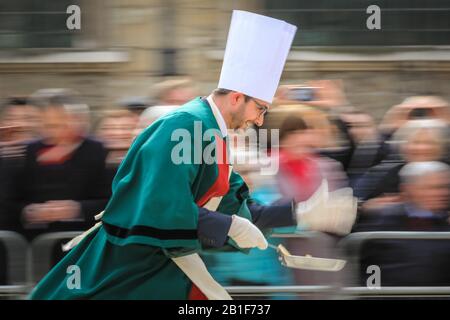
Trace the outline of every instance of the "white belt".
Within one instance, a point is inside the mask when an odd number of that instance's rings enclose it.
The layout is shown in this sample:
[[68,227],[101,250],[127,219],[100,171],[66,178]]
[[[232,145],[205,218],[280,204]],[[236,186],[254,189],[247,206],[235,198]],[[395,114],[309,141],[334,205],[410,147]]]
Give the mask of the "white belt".
[[[178,266],[209,300],[232,300],[231,296],[228,293],[218,282],[216,282],[206,268],[206,267],[200,256],[196,253],[172,259]],[[214,212],[219,205],[222,197],[213,197],[203,207]],[[230,171],[231,173],[231,166]]]

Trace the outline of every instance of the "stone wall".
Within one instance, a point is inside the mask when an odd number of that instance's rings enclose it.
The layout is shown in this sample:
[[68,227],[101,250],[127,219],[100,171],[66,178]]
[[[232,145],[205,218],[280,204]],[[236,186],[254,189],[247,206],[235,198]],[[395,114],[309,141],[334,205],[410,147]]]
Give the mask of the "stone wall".
[[[167,61],[162,50],[168,48],[175,50],[174,66],[178,73],[191,76],[197,83],[201,94],[205,94],[214,88],[218,80],[232,6],[238,2],[223,0],[117,0],[104,2],[99,0],[85,1],[82,5],[82,24],[87,26],[74,44],[74,50],[18,50],[0,53],[0,97],[12,94],[26,94],[43,87],[70,87],[82,92],[94,108],[111,108],[120,97],[151,95],[153,84],[163,79]],[[283,75],[282,83],[299,83],[313,79],[343,79],[349,99],[354,105],[375,115],[377,119],[391,106],[400,102],[409,95],[429,93],[440,94],[450,101],[450,55],[447,48],[304,48],[293,48]],[[239,2],[239,9],[258,11],[261,2],[257,0]]]

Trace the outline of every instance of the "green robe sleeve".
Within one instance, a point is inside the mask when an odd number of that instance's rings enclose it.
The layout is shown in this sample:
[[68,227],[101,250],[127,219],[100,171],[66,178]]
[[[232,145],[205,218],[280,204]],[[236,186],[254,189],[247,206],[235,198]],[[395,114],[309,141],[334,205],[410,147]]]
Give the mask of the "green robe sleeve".
[[142,244],[166,248],[183,248],[195,250],[201,248],[197,235],[198,211],[192,191],[192,187],[199,170],[199,165],[189,161],[178,163],[174,162],[173,156],[180,157],[188,155],[193,160],[194,144],[194,123],[196,119],[193,115],[182,112],[176,112],[159,120],[149,127],[136,139],[118,170],[112,186],[112,196],[106,208],[103,218],[103,225],[108,235],[108,240],[115,244],[122,245],[131,244]]

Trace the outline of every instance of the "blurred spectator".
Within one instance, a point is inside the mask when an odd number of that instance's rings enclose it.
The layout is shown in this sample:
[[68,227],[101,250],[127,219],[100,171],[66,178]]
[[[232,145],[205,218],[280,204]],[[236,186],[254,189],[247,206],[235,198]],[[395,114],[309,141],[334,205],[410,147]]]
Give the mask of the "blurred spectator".
[[348,186],[347,178],[342,168],[341,164],[334,160],[321,155],[317,151],[321,148],[326,146],[330,136],[330,126],[325,114],[319,111],[314,109],[297,106],[295,112],[289,114],[283,122],[280,131],[280,166],[278,175],[279,189],[284,198],[293,198],[297,201],[303,201],[309,198],[317,189],[321,183],[322,179],[327,179],[329,187],[331,191]]
[[370,115],[366,113],[361,111],[354,110],[341,115],[345,120],[345,122],[349,124],[349,132],[352,137],[353,141],[359,145],[364,143],[373,141],[378,139],[378,134],[376,126],[374,120]]
[[159,118],[168,113],[171,111],[175,110],[178,106],[174,105],[163,105],[161,106],[153,106],[149,107],[140,115],[136,128],[134,132],[134,136],[138,135],[146,128]]
[[393,135],[392,142],[394,146],[393,150],[397,150],[401,157],[384,160],[379,164],[373,167],[359,179],[355,185],[355,194],[360,200],[365,201],[363,208],[368,210],[391,203],[398,201],[399,185],[399,172],[405,163],[427,161],[442,161],[445,154],[445,137],[447,132],[447,128],[446,124],[439,120],[431,119],[424,119],[420,120],[410,120]]
[[422,162],[412,162],[402,167],[399,173],[400,178],[401,200],[399,203],[380,208],[369,210],[363,219],[367,226],[359,226],[359,229],[369,229],[375,231],[419,231],[434,230],[441,228],[447,229],[449,225],[448,217],[448,213],[450,197],[450,167],[444,163],[436,161],[426,161]]
[[[342,188],[348,185],[347,177],[339,162],[319,154],[317,150],[328,145],[332,136],[328,119],[324,113],[316,109],[295,106],[295,111],[289,114],[282,123],[280,133],[280,164],[278,176],[278,185],[283,198],[290,199],[294,198],[297,202],[306,200],[317,190],[323,179],[327,179],[330,191]],[[337,252],[335,248],[337,238],[333,235],[324,234],[315,239],[289,238],[286,243],[287,247],[292,254],[301,255],[308,253],[316,256],[337,257]],[[328,285],[336,284],[342,273],[325,274],[322,272],[302,270],[292,270],[296,285]],[[315,298],[325,298],[319,295]]]
[[299,86],[281,86],[277,92],[276,102],[278,105],[291,104],[300,104],[313,107],[326,113],[328,120],[333,128],[335,139],[334,143],[321,150],[321,154],[340,162],[346,171],[356,144],[349,131],[349,126],[342,115],[352,108],[347,99],[344,90],[342,80],[316,80],[310,81],[299,87],[304,87],[311,91],[305,98],[302,94],[297,96],[297,100],[292,100],[289,94],[290,90]]
[[443,99],[436,96],[413,96],[406,99],[400,104],[392,107],[385,115],[380,125],[380,129],[385,135],[389,136],[391,135],[410,120],[427,118],[428,119],[437,119],[443,121],[448,124],[450,124],[450,105]]
[[42,138],[27,145],[24,162],[19,166],[6,170],[0,186],[0,195],[1,199],[0,214],[7,223],[0,227],[21,231],[30,239],[41,233],[54,231],[71,230],[83,230],[92,225],[94,221],[93,217],[103,209],[107,201],[107,191],[105,185],[105,161],[106,153],[102,144],[86,136],[89,128],[89,109],[87,105],[81,103],[77,94],[67,89],[42,89],[33,95],[34,103],[39,106],[43,123],[41,132]]
[[[379,209],[375,209],[364,215],[355,227],[355,231],[450,231],[449,217],[450,185],[450,167],[442,162],[413,162],[406,165],[400,170],[402,199],[400,203]],[[386,286],[394,285],[401,286],[409,285],[422,286],[441,286],[450,284],[450,276],[448,272],[450,265],[450,257],[448,253],[450,249],[450,243],[446,240],[437,241],[429,240],[377,240],[366,245],[363,250],[362,262],[364,266],[374,264],[381,268],[381,285]],[[362,270],[367,270],[363,266]]]
[[5,137],[2,141],[23,141],[30,140],[37,137],[40,123],[38,111],[36,107],[30,105],[28,97],[18,96],[17,96],[7,98],[1,111],[1,121],[2,127],[7,127],[15,129],[11,131],[9,136]]
[[[387,157],[391,156],[390,153],[395,153],[396,150],[390,150],[389,145],[389,141],[395,132],[411,120],[434,119],[439,120],[444,123],[450,128],[450,107],[447,101],[437,96],[413,96],[405,99],[401,104],[393,106],[392,108],[388,110],[379,126],[379,130],[381,134],[383,141],[387,142],[386,152],[385,153]],[[445,141],[448,142],[448,138],[450,132],[448,128],[445,137]],[[447,150],[446,155],[447,160],[449,157],[449,150]]]
[[[5,174],[12,168],[16,166],[20,166],[24,158],[26,146],[26,142],[36,137],[39,125],[38,110],[29,104],[27,97],[18,96],[14,96],[6,99],[1,108],[0,121],[0,184],[5,180]],[[5,246],[0,243],[0,284],[7,284],[7,254]],[[0,229],[6,228],[11,226],[10,219],[6,216],[0,213]]]
[[154,87],[154,96],[156,100],[156,105],[182,105],[191,100],[197,95],[196,89],[193,82],[189,79],[183,78],[176,79],[171,79],[158,83]]
[[38,111],[34,106],[30,105],[26,97],[11,97],[6,100],[1,111],[0,130],[0,148],[2,158],[15,158],[23,156],[25,142],[37,137],[38,128],[40,124]]
[[122,160],[125,156],[134,138],[134,132],[138,119],[132,112],[125,109],[120,110],[112,110],[105,113],[98,124],[96,131],[96,135],[104,144],[108,152],[106,160],[107,181],[110,181],[111,183]]
[[108,151],[107,164],[118,165],[121,161],[131,144],[134,137],[133,132],[138,120],[133,113],[127,110],[112,110],[104,113],[96,129],[96,135],[104,144]]
[[145,97],[128,97],[121,99],[118,103],[119,107],[123,109],[126,109],[131,112],[138,118],[142,113],[145,109],[152,105],[152,103],[148,101],[149,100]]
[[414,162],[436,160],[443,160],[445,156],[447,127],[443,121],[434,119],[423,119],[419,120],[410,120],[393,135],[392,143],[399,146],[396,149],[407,162]]
[[351,186],[371,167],[381,162],[386,155],[387,149],[377,129],[374,119],[368,114],[354,109],[353,111],[344,113],[342,117],[348,125],[350,134],[355,144],[355,148],[353,152],[347,169],[347,173],[349,177]]
[[[27,97],[9,97],[4,104],[1,111],[0,128],[0,182],[4,181],[9,170],[17,166],[21,165],[24,160],[26,145],[27,141],[36,137],[39,124],[38,112],[36,108],[30,105]],[[0,214],[0,229],[10,224],[8,217]]]

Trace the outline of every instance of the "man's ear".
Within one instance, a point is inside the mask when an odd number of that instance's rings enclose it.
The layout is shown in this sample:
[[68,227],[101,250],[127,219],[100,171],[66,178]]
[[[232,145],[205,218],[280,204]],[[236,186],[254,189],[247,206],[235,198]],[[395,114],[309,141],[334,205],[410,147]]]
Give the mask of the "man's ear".
[[229,95],[229,101],[232,106],[240,105],[241,104],[245,101],[245,95],[239,92],[232,91]]

